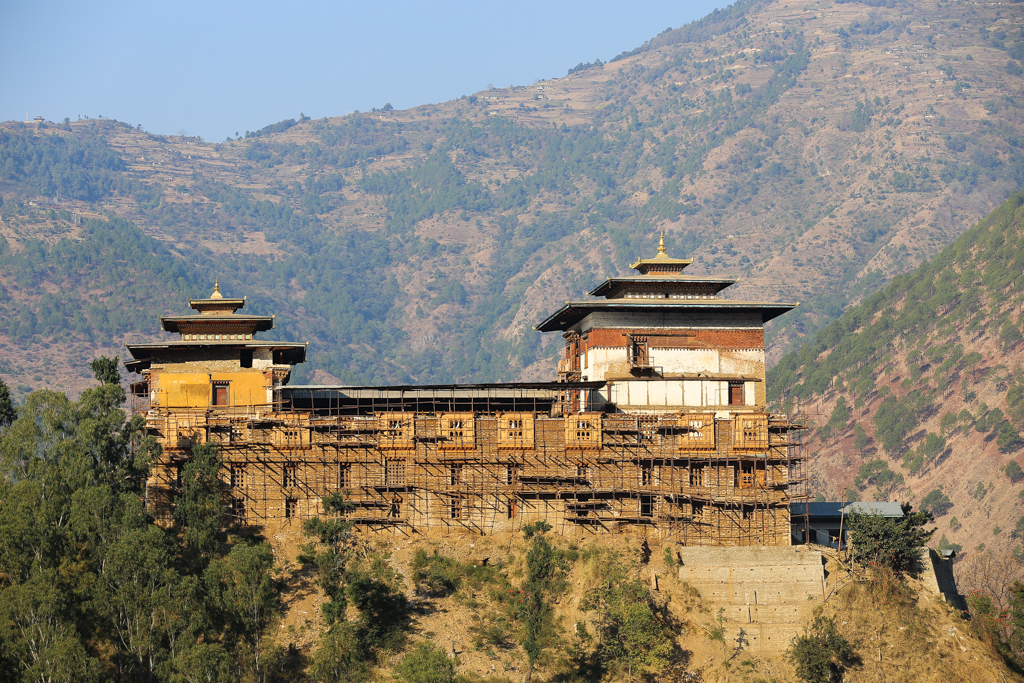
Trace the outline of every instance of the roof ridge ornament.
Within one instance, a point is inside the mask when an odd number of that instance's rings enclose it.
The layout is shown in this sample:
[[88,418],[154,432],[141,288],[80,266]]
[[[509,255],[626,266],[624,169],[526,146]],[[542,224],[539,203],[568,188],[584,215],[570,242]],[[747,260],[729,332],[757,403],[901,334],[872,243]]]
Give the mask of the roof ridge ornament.
[[664,237],[665,235],[664,231],[662,228],[660,235],[659,243],[656,258],[665,257],[663,258],[668,258],[666,250]]
[[210,299],[223,299],[223,295],[220,291],[219,284],[219,275],[215,280],[215,287],[213,292],[210,297]]

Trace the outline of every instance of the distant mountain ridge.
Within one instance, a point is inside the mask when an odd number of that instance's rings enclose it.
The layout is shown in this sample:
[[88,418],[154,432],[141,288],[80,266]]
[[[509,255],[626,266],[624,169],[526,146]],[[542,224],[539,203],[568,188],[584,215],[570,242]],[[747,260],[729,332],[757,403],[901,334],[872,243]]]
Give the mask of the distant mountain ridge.
[[251,307],[279,316],[277,335],[310,343],[311,361],[295,380],[320,369],[351,384],[551,378],[561,340],[531,329],[557,302],[579,296],[602,278],[622,272],[636,255],[652,253],[657,232],[665,228],[670,253],[694,257],[693,274],[740,276],[735,297],[770,296],[804,303],[770,330],[773,359],[891,279],[933,255],[1024,183],[1024,129],[1015,94],[1021,90],[1019,6],[944,6],[917,1],[890,7],[798,1],[738,3],[682,28],[669,30],[615,60],[535,85],[484,91],[452,102],[318,120],[303,117],[264,127],[256,137],[213,144],[194,138],[155,135],[107,119],[0,128],[0,314],[1,373],[19,392],[53,383],[73,389],[86,385],[88,356],[130,339],[157,338],[156,314],[180,310],[186,296],[206,295],[216,274],[227,292],[249,296]]

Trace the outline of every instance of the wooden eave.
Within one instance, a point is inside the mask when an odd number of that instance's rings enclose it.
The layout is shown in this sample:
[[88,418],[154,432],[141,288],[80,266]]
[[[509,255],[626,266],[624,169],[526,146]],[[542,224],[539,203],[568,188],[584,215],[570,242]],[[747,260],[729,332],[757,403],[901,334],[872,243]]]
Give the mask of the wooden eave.
[[700,300],[664,299],[652,300],[630,299],[613,299],[602,301],[568,302],[561,308],[539,324],[534,329],[542,332],[567,330],[581,321],[589,314],[602,311],[617,312],[655,312],[666,313],[690,311],[738,311],[759,313],[763,324],[795,308],[799,304],[793,303],[776,303],[715,299]]
[[250,316],[227,313],[222,315],[201,314],[197,315],[167,316],[160,318],[162,329],[169,332],[181,332],[181,326],[208,328],[213,333],[224,327],[250,327],[255,331],[266,331],[274,328],[274,316]]
[[664,286],[670,291],[677,291],[692,286],[705,286],[719,292],[736,283],[736,279],[710,278],[664,275],[640,275],[609,278],[588,293],[593,296],[614,297],[624,289],[637,285],[648,286]]

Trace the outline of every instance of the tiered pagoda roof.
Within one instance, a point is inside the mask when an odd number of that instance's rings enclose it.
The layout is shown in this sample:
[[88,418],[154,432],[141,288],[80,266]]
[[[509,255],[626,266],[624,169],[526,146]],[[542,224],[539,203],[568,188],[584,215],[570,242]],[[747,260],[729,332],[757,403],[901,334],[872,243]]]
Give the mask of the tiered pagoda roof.
[[671,258],[667,253],[662,232],[656,256],[649,259],[639,259],[630,266],[640,274],[636,275],[609,278],[589,292],[590,296],[605,297],[605,301],[566,302],[564,306],[534,328],[540,331],[567,330],[581,321],[589,314],[600,311],[642,311],[661,314],[690,309],[697,310],[747,311],[760,313],[764,323],[794,308],[798,304],[729,300],[718,299],[720,291],[736,283],[736,279],[701,277],[682,275],[683,271],[693,260]]

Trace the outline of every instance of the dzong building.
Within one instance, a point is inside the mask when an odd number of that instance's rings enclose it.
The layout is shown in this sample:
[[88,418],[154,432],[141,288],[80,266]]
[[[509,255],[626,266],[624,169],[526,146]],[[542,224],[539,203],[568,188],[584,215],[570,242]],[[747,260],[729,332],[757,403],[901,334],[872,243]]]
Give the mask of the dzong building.
[[632,263],[633,275],[607,279],[590,292],[591,299],[566,303],[535,327],[541,332],[561,332],[566,352],[550,382],[367,387],[288,384],[292,367],[306,360],[306,345],[263,338],[274,329],[274,317],[244,314],[246,300],[225,298],[216,286],[210,298],[189,301],[192,314],[160,318],[164,332],[177,336],[161,343],[129,344],[133,404],[164,448],[148,482],[147,500],[157,518],[170,524],[183,468],[196,444],[217,443],[224,461],[223,498],[234,524],[281,526],[321,513],[321,496],[342,490],[354,509],[346,515],[361,529],[402,534],[492,534],[543,519],[563,533],[638,533],[693,545],[787,545],[791,543],[790,503],[803,498],[802,458],[793,435],[799,426],[766,410],[764,325],[796,304],[732,300],[720,296],[735,280],[687,276],[684,271],[691,261],[669,257],[662,241],[655,256]]

